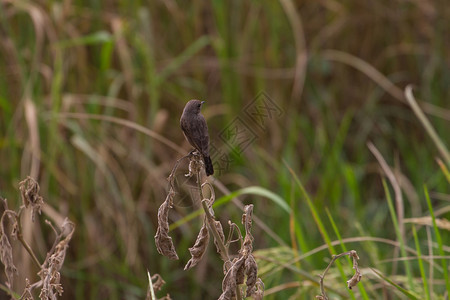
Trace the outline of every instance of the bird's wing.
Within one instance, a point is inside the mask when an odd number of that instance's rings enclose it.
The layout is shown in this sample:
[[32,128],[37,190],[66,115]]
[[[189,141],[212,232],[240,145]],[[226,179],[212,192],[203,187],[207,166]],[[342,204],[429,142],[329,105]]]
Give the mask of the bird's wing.
[[205,118],[201,115],[198,116],[198,121],[200,126],[197,126],[198,130],[199,130],[198,135],[199,137],[200,135],[199,144],[199,148],[202,154],[208,156],[209,156],[209,136],[207,124]]
[[202,115],[198,115],[188,120],[182,117],[180,124],[186,138],[193,147],[200,151],[201,154],[208,156],[209,154],[209,138],[207,125],[205,120]]

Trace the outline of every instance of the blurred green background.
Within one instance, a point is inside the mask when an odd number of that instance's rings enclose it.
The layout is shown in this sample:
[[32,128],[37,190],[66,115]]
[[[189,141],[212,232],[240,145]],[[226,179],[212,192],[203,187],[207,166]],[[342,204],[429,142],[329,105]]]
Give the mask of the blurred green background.
[[[256,186],[259,192],[271,191],[268,197],[248,193],[215,208],[216,216],[225,227],[229,219],[239,225],[242,211],[234,202],[254,203],[254,214],[260,221],[253,228],[255,254],[268,299],[310,299],[320,293],[317,274],[323,272],[334,253],[357,249],[364,278],[359,288],[347,292],[345,280],[352,276],[351,264],[345,259],[331,269],[326,281],[334,299],[388,299],[408,297],[374,274],[373,267],[415,295],[443,298],[448,282],[445,259],[448,255],[449,227],[433,228],[424,188],[428,190],[435,215],[443,222],[449,218],[450,190],[447,169],[450,163],[407,103],[403,90],[412,83],[414,96],[444,145],[449,145],[450,100],[450,7],[447,1],[335,1],[331,0],[309,1],[276,0],[186,1],[52,1],[0,0],[0,195],[8,199],[10,208],[19,208],[18,182],[29,175],[37,179],[47,206],[38,224],[28,224],[28,239],[42,261],[55,238],[43,219],[49,218],[56,222],[67,216],[77,227],[62,270],[63,299],[144,299],[148,286],[147,271],[160,274],[167,283],[158,295],[170,294],[173,299],[215,299],[221,294],[222,263],[211,242],[202,263],[190,271],[183,271],[203,218],[183,219],[199,207],[190,197],[188,180],[182,179],[188,165],[180,165],[176,203],[169,220],[178,224],[171,232],[180,260],[171,261],[157,253],[154,241],[158,206],[164,201],[168,186],[166,179],[176,160],[191,150],[179,128],[179,118],[186,101],[195,98],[207,101],[202,110],[208,122],[216,173],[213,179],[217,198],[245,187]],[[366,144],[372,142],[392,169],[402,191],[404,216],[394,202],[390,212],[389,200],[396,201],[390,180],[383,189],[381,166]],[[21,248],[15,244],[15,261],[19,269],[14,290],[21,294],[26,277],[35,282],[38,278],[32,264],[23,258]],[[424,255],[443,255],[444,261],[435,258],[417,259],[417,249]],[[412,228],[417,228],[417,245]],[[350,238],[346,243],[332,242]],[[302,192],[301,183],[309,196]]]

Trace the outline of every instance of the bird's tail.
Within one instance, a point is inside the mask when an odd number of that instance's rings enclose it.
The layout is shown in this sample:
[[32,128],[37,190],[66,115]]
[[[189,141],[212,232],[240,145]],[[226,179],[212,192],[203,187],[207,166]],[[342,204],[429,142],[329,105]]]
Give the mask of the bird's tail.
[[215,174],[214,173],[214,171],[212,162],[210,156],[203,156],[205,165],[205,169],[206,173],[207,176]]

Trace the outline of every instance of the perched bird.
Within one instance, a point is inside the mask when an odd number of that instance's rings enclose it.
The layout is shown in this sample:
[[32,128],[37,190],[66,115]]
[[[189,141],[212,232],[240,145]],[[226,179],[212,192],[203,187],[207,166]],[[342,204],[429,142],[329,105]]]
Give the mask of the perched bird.
[[204,117],[200,111],[202,104],[206,101],[195,100],[191,100],[187,102],[180,119],[180,124],[186,139],[197,151],[199,151],[203,158],[205,166],[206,174],[208,176],[214,173],[213,165],[209,153],[209,139],[208,128]]

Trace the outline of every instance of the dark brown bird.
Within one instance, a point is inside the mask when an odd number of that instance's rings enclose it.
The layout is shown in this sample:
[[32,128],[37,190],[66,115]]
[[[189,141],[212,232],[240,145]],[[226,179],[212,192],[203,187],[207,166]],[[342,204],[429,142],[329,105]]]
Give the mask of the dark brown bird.
[[189,143],[203,156],[205,167],[206,175],[208,176],[214,173],[213,165],[209,153],[209,139],[208,128],[204,117],[200,111],[202,105],[205,101],[195,100],[190,100],[186,105],[183,111],[182,115],[180,119],[180,124],[184,134]]

